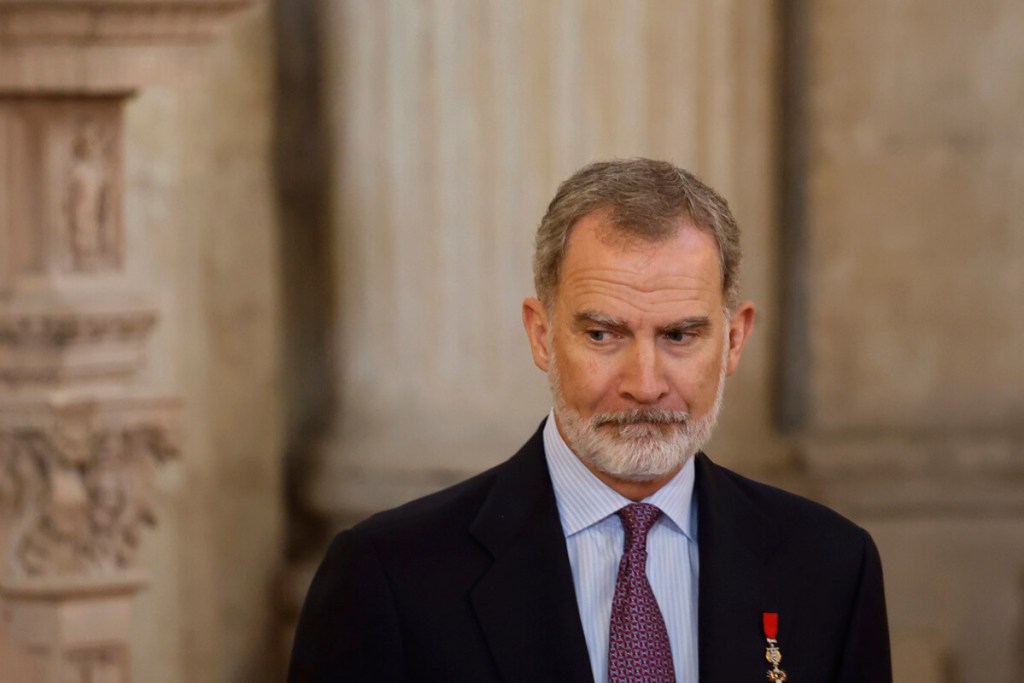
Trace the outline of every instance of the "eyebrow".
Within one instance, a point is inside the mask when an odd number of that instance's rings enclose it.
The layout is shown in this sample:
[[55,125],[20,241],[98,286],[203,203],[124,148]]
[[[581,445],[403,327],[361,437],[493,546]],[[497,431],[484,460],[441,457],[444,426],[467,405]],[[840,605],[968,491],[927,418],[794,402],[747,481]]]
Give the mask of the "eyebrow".
[[658,328],[658,334],[705,332],[710,326],[710,320],[708,316],[693,316],[678,320]]
[[[574,322],[576,327],[581,328],[589,324],[595,324],[610,330],[625,332],[629,331],[629,327],[623,320],[592,310],[585,310],[574,315]],[[673,333],[703,331],[710,327],[710,320],[708,316],[690,316],[669,323],[658,328],[657,333],[662,334],[669,334]]]
[[589,324],[594,324],[611,329],[618,329],[625,330],[627,327],[624,321],[593,310],[584,310],[575,314],[574,321],[576,327],[583,327]]

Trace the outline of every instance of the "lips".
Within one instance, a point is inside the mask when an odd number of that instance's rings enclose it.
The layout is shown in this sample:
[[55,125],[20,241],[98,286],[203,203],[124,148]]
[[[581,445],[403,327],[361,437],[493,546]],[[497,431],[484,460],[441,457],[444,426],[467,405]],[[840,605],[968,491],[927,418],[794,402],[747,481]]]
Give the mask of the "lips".
[[636,422],[622,425],[608,425],[615,428],[616,436],[621,439],[636,441],[648,441],[652,440],[663,441],[670,440],[675,429],[679,427],[678,423],[667,423]]
[[592,424],[596,427],[611,425],[622,427],[635,426],[652,428],[673,425],[685,425],[689,420],[689,415],[683,411],[659,410],[636,410],[627,412],[596,415],[592,419]]

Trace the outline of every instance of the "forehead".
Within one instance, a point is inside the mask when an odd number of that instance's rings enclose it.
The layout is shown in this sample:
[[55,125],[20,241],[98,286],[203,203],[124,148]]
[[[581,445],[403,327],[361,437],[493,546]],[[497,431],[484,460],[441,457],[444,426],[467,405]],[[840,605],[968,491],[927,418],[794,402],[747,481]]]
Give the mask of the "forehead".
[[678,304],[702,305],[708,309],[722,304],[722,281],[717,247],[713,237],[706,231],[698,228],[687,217],[679,218],[679,229],[667,239],[650,242],[615,230],[602,214],[591,214],[579,220],[570,236],[562,266],[558,292],[559,302],[575,309],[600,305],[623,305],[645,310]]

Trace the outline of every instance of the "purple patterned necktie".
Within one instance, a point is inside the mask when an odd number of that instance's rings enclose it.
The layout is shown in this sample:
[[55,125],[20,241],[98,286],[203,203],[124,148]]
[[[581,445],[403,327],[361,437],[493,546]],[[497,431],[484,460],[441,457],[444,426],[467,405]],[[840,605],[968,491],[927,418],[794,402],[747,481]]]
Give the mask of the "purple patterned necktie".
[[646,544],[648,531],[661,515],[661,511],[653,505],[645,503],[630,504],[618,511],[625,529],[625,550],[620,563],[612,606],[609,647],[609,678],[611,683],[676,683],[670,645],[662,615],[646,575]]

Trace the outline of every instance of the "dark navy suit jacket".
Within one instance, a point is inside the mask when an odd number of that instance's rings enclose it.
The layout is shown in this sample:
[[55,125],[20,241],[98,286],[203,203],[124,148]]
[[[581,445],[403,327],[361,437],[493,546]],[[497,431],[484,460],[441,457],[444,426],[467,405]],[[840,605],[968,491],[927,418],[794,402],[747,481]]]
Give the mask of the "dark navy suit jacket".
[[[539,430],[512,459],[454,487],[374,516],[335,538],[309,590],[296,635],[288,683],[436,681],[443,682],[593,683],[563,534]],[[875,545],[865,531],[819,504],[739,476],[697,454],[695,490],[698,505],[699,585],[698,629],[700,683],[753,683],[767,680],[762,613],[778,613],[778,641],[789,683],[890,683],[891,669],[881,566]]]

